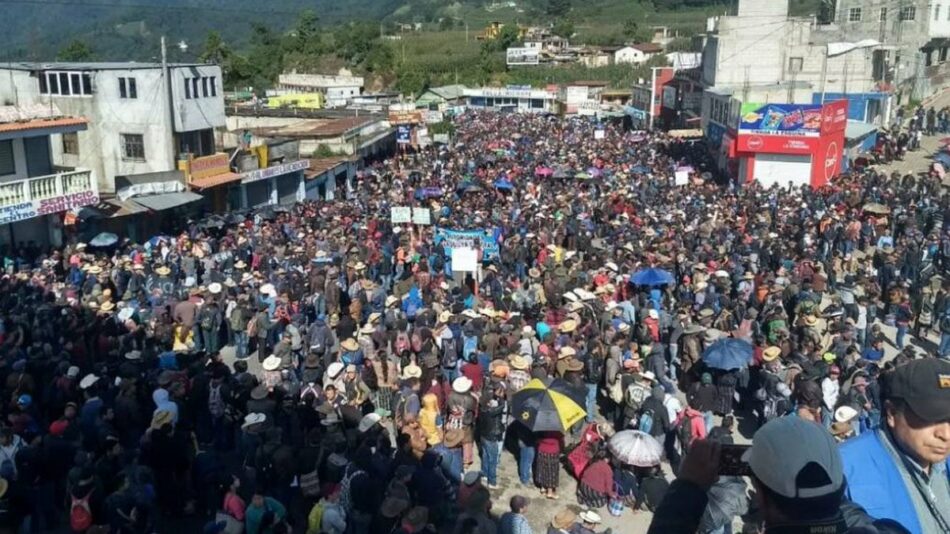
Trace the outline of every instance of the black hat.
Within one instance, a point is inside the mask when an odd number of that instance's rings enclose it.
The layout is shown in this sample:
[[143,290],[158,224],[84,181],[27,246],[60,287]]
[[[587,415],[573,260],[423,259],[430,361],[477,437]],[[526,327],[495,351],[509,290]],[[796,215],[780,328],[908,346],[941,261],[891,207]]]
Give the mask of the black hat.
[[918,417],[929,423],[939,422],[950,419],[950,361],[934,358],[927,358],[909,362],[884,375],[882,395],[884,399],[899,399],[904,401]]

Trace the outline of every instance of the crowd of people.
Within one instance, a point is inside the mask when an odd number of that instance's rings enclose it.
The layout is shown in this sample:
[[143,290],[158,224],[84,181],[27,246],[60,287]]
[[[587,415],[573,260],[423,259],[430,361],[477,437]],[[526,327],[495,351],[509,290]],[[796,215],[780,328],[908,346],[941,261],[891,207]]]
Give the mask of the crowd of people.
[[[841,177],[820,190],[720,183],[702,145],[586,119],[468,111],[455,119],[454,141],[365,167],[346,199],[263,208],[187,224],[178,234],[102,247],[73,242],[63,249],[5,258],[0,290],[0,413],[0,532],[167,532],[200,521],[208,534],[349,533],[599,533],[604,516],[655,510],[651,532],[730,533],[734,519],[750,510],[742,477],[717,475],[722,448],[734,443],[737,421],[760,430],[746,459],[761,503],[757,520],[768,528],[820,520],[834,528],[923,533],[947,532],[950,507],[946,463],[950,450],[950,362],[950,332],[949,235],[943,222],[949,199],[936,178],[891,176],[870,171]],[[522,396],[538,387],[558,388],[579,401],[583,415],[560,430],[534,431]],[[614,436],[630,431],[662,451],[649,461],[632,462],[611,445]],[[391,207],[429,208],[432,225],[392,224]],[[519,482],[518,494],[499,507],[492,496]],[[532,523],[525,511],[543,502],[547,524]],[[476,250],[476,267],[462,271],[462,245]],[[499,476],[501,463],[517,463],[518,482]],[[689,184],[676,184],[674,170],[691,167]]]

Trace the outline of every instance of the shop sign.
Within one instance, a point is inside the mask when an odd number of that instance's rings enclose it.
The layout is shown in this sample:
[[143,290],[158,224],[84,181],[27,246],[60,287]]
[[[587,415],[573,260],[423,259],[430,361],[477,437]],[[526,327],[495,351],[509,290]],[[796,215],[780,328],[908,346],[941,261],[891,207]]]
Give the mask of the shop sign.
[[272,166],[264,169],[259,169],[247,172],[241,174],[241,182],[245,184],[272,178],[278,176],[307,169],[310,165],[308,160],[300,160],[294,162]]
[[401,125],[403,124],[397,126],[396,132],[396,136],[397,144],[404,145],[411,144],[411,129],[409,125]]
[[788,135],[817,137],[822,129],[822,107],[814,105],[786,104],[770,104],[744,103],[740,108],[739,132],[751,132],[768,135]]
[[848,100],[841,100],[825,104],[822,109],[822,120],[821,133],[833,133],[843,131],[846,129],[848,117]]
[[62,212],[94,204],[99,202],[99,197],[97,191],[89,190],[36,201],[26,202],[10,206],[0,207],[0,224],[7,224],[49,214]]
[[227,154],[221,153],[202,157],[195,158],[190,161],[189,170],[190,180],[199,180],[231,172],[229,164],[229,158]]
[[812,154],[818,145],[818,138],[812,137],[793,137],[778,135],[751,135],[740,132],[737,141],[737,152],[769,153],[790,154]]
[[388,120],[391,125],[400,124],[417,124],[423,122],[423,112],[419,110],[414,110],[410,111],[390,111],[389,114]]

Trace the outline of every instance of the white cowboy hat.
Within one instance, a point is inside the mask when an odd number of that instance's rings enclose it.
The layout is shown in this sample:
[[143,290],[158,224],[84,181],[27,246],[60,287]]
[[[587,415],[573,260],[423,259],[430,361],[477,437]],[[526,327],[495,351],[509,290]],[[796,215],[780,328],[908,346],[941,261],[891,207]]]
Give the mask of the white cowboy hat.
[[214,282],[208,285],[208,292],[212,294],[217,294],[221,293],[222,289],[222,285],[218,282]]
[[370,413],[364,416],[363,416],[358,425],[358,432],[364,433],[380,422],[381,418],[380,414],[374,413]]
[[87,389],[95,384],[100,378],[94,374],[90,373],[82,378],[79,384],[80,389]]
[[333,362],[328,366],[327,370],[327,374],[330,379],[334,379],[340,375],[344,371],[345,365],[341,362]]
[[455,379],[452,384],[453,391],[462,394],[467,393],[471,388],[473,384],[469,378],[463,376]]
[[241,427],[243,430],[253,425],[262,423],[266,421],[266,414],[262,413],[250,413],[245,416],[244,421]]
[[422,374],[422,369],[417,365],[413,364],[409,364],[403,369],[402,373],[402,377],[404,380],[412,378],[420,378]]
[[271,296],[276,296],[276,290],[273,284],[267,283],[260,286],[260,293],[265,294]]
[[266,358],[262,363],[262,368],[266,371],[273,371],[277,370],[280,366],[281,362],[281,358],[277,356],[272,354]]
[[579,514],[579,517],[583,522],[591,524],[598,524],[602,522],[601,517],[596,512],[589,510],[585,510]]

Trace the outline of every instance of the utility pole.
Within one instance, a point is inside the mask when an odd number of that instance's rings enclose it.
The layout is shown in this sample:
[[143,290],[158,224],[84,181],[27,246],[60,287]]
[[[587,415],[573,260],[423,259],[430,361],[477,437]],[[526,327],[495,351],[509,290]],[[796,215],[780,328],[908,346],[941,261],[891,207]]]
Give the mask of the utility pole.
[[466,43],[470,42],[469,41],[469,26],[467,20],[465,23],[465,35]]
[[170,75],[170,71],[167,60],[167,54],[166,39],[164,35],[161,38],[161,61],[163,81],[165,87],[169,126],[172,133],[171,138],[172,169],[177,169],[177,164],[175,140],[175,124],[174,103]]

